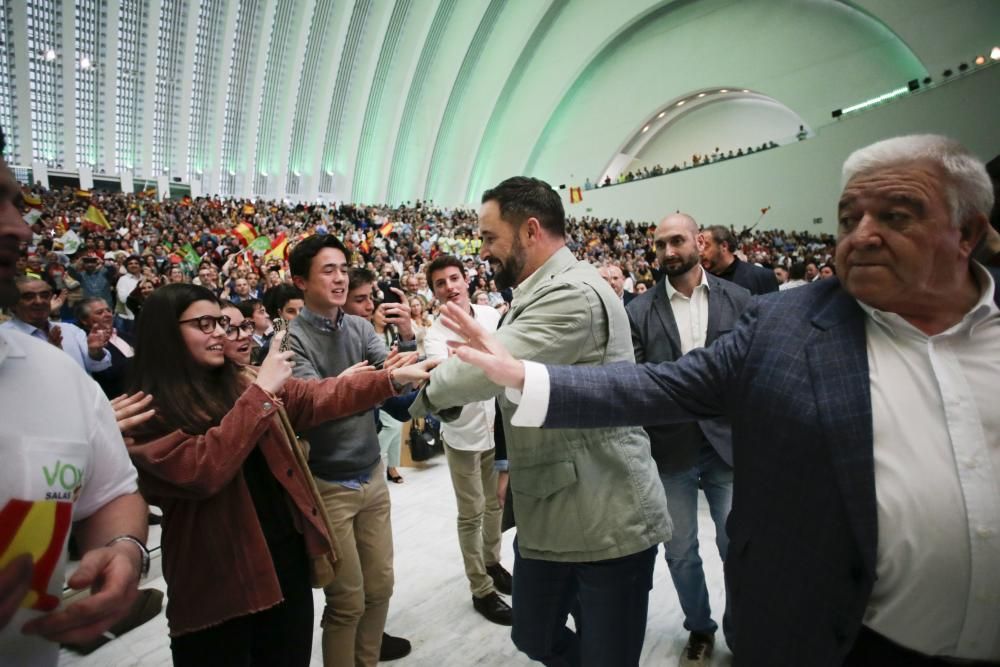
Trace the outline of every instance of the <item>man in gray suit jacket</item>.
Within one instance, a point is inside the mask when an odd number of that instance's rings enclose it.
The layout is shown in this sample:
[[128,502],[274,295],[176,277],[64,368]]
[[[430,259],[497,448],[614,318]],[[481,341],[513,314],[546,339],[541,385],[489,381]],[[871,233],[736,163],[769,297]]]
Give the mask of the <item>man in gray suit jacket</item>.
[[[736,475],[726,563],[740,664],[774,667],[868,667],[872,665],[997,665],[1000,661],[1000,415],[994,398],[1000,381],[1000,290],[988,271],[970,259],[986,228],[994,194],[982,163],[956,142],[933,134],[892,138],[855,151],[844,164],[836,259],[838,277],[755,299],[730,334],[671,363],[586,368],[540,366],[511,359],[497,342],[449,309],[474,349],[459,350],[459,357],[487,369],[493,381],[524,390],[514,424],[554,428],[661,423],[726,414],[732,421]],[[609,411],[607,399],[627,390],[631,398]],[[546,392],[552,404],[531,395]]]
[[[685,618],[683,627],[691,633],[680,660],[681,667],[705,665],[713,652],[716,623],[712,618],[698,540],[698,488],[704,491],[716,529],[716,544],[723,561],[729,544],[725,524],[731,507],[733,484],[731,429],[725,418],[646,427],[665,492],[674,528],[672,538],[664,544],[666,559]],[[671,214],[656,227],[653,239],[658,262],[665,276],[653,289],[639,295],[627,307],[637,363],[674,361],[691,350],[709,345],[720,335],[731,330],[751,299],[749,290],[710,274],[699,263],[705,241],[694,219],[685,214]],[[722,620],[728,642],[732,642],[728,612]]]
[[[547,665],[637,666],[642,647],[657,544],[670,538],[670,525],[665,496],[649,451],[649,439],[641,428],[545,431],[510,427],[510,417],[516,407],[507,396],[500,396],[517,530],[513,579],[513,641],[526,655]],[[594,365],[617,361],[635,365],[627,317],[622,303],[590,264],[577,261],[565,246],[565,219],[561,200],[548,184],[536,179],[515,177],[484,193],[479,219],[482,240],[481,256],[490,261],[498,287],[515,287],[511,308],[495,335],[520,356],[552,363]],[[473,367],[453,357],[438,367],[411,407],[411,414],[440,413],[446,420],[454,407],[503,395],[503,389]],[[577,633],[566,628],[568,613],[578,604]]]

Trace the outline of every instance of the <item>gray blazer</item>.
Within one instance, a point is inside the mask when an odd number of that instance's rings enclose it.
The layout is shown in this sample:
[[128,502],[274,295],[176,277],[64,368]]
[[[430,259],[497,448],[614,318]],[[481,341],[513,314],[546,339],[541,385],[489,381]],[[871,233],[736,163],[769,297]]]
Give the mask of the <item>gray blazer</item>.
[[[517,406],[506,399],[501,387],[490,382],[481,371],[453,357],[435,369],[428,385],[421,390],[411,408],[413,416],[434,412],[447,419],[453,407],[498,396],[504,424],[520,553],[528,558],[567,562],[589,562],[629,556],[670,538],[671,530],[664,491],[649,451],[649,441],[643,429],[636,427],[585,430],[575,429],[549,430],[512,427],[509,421]],[[591,265],[578,261],[563,247],[517,288],[510,310],[496,336],[515,356],[543,362],[593,366],[616,362],[634,363],[627,318],[620,300]],[[613,399],[600,408],[609,412],[617,409]]]
[[[694,422],[649,426],[645,428],[650,437],[652,455],[661,473],[679,472],[695,465],[703,440],[707,440],[727,464],[733,465],[731,429],[727,419],[719,418]],[[663,277],[654,288],[638,296],[626,307],[631,327],[632,341],[637,363],[674,361],[682,356],[682,351],[679,332],[667,294]],[[709,346],[721,335],[732,329],[752,298],[751,293],[745,288],[706,272],[709,289],[708,304],[709,308],[705,346]]]

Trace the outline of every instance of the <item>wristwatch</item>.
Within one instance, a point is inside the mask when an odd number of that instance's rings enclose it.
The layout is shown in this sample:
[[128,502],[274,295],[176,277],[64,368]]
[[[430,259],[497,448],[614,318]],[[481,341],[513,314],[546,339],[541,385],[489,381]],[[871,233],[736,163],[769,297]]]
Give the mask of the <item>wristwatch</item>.
[[140,580],[148,575],[150,568],[150,554],[145,544],[137,538],[131,535],[120,535],[110,540],[105,546],[110,547],[116,543],[124,541],[132,543],[138,547],[140,551],[141,559],[139,578]]

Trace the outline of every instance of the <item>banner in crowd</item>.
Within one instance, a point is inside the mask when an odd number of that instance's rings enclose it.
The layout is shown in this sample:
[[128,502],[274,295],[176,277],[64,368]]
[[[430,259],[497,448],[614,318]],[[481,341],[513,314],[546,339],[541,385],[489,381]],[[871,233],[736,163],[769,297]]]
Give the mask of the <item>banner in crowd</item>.
[[246,222],[240,222],[233,230],[233,234],[238,238],[243,240],[244,245],[249,245],[258,235],[254,226]]
[[577,203],[581,202],[583,198],[582,191],[581,187],[571,187],[569,190],[569,200],[571,204]]

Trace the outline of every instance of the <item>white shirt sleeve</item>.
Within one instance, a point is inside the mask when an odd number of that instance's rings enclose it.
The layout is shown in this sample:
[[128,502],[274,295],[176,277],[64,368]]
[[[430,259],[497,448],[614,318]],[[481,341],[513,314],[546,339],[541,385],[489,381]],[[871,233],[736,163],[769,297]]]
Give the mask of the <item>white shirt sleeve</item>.
[[94,416],[91,421],[91,431],[89,435],[89,442],[93,455],[92,462],[79,499],[74,510],[74,520],[84,519],[115,498],[137,491],[137,473],[129,457],[110,404],[96,383],[88,379],[86,385],[91,394],[90,399]]
[[512,416],[510,425],[521,427],[542,427],[548,412],[550,393],[550,381],[546,366],[536,362],[522,361],[524,369],[524,383],[523,392],[510,388],[506,389],[506,397],[513,403],[518,404],[518,408]]

